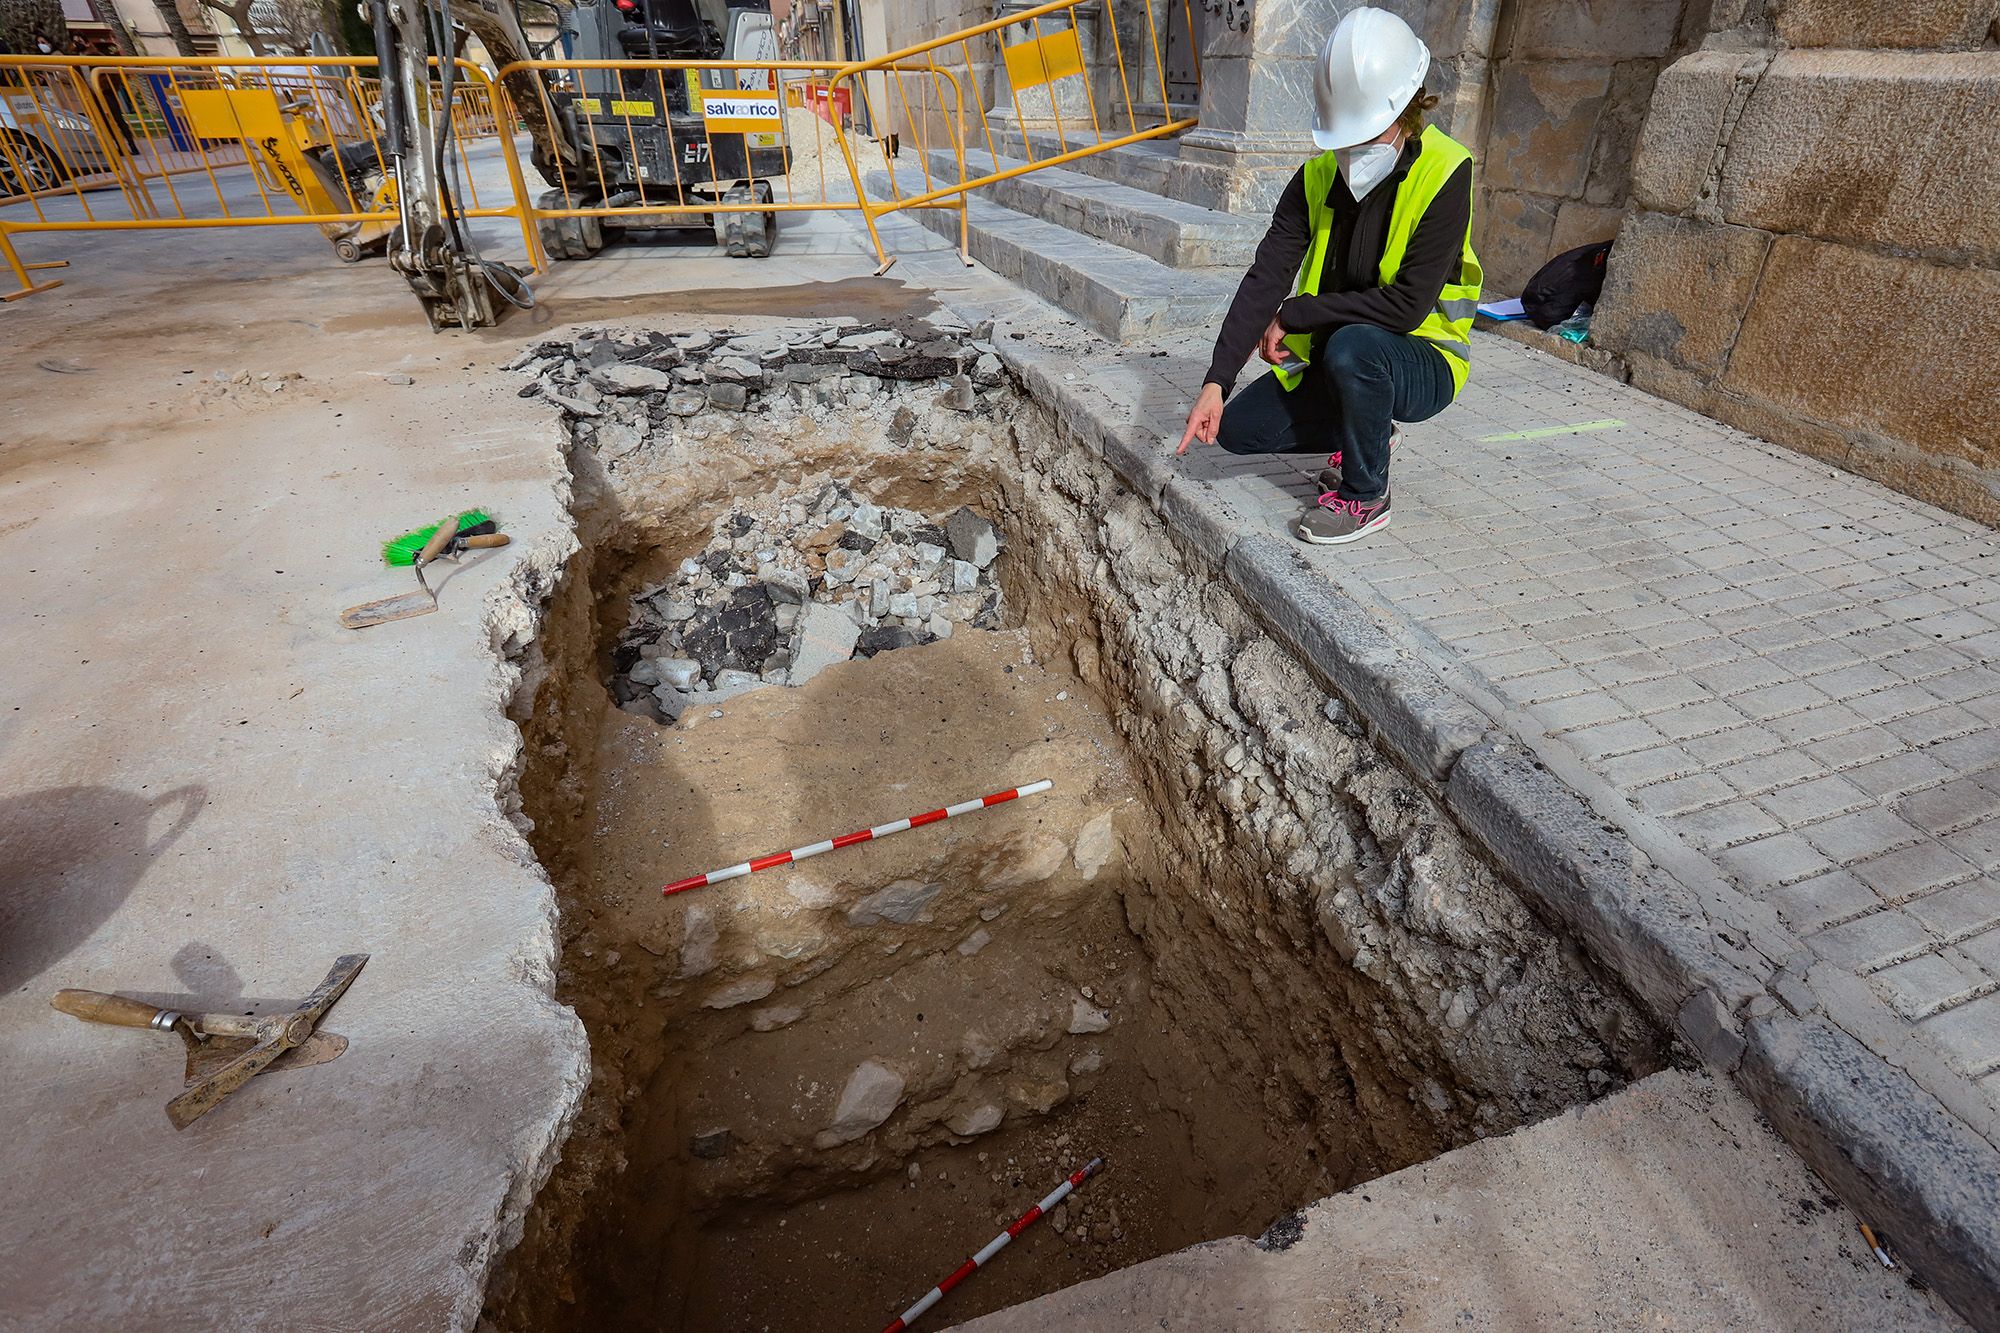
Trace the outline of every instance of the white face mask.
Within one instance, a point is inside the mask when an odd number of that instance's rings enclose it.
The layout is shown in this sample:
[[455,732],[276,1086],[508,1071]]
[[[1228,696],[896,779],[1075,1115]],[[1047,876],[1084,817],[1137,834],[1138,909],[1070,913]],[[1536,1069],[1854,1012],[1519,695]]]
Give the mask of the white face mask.
[[1341,175],[1356,201],[1364,198],[1393,172],[1400,154],[1400,145],[1392,143],[1373,143],[1337,150],[1337,158]]

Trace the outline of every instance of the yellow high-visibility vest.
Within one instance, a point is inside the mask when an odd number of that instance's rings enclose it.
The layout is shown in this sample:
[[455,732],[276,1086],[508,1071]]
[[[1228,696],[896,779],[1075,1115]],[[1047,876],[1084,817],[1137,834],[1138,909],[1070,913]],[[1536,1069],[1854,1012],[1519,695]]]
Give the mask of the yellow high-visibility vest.
[[[1420,151],[1397,189],[1377,281],[1384,287],[1394,282],[1412,234],[1437,194],[1471,153],[1433,125],[1424,128]],[[1470,334],[1480,295],[1483,271],[1471,245],[1469,215],[1457,277],[1445,284],[1435,305],[1413,332],[1441,349],[1452,369],[1454,397],[1462,389],[1469,371]],[[1307,161],[1304,178],[1312,240],[1297,281],[1296,294],[1317,295],[1331,235],[1333,211],[1325,201],[1338,172],[1338,154],[1328,151]],[[1311,358],[1311,334],[1288,334],[1283,341],[1301,359]],[[1301,382],[1303,371],[1272,368],[1287,391]]]

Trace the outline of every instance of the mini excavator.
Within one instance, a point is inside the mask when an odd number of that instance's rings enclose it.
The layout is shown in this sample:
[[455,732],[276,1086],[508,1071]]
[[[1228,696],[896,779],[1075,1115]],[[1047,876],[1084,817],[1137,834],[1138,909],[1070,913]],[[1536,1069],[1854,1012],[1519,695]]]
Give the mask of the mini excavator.
[[[781,115],[773,70],[517,69],[502,79],[515,116],[533,141],[532,164],[551,188],[537,206],[569,209],[618,208],[616,216],[541,218],[538,236],[552,258],[587,259],[617,230],[710,227],[731,256],[760,259],[771,253],[777,216],[754,205],[773,202],[771,179],[788,171],[780,120],[763,130],[716,132],[714,124],[742,124],[736,113],[746,91],[758,109]],[[502,303],[532,304],[524,277],[512,267],[482,257],[455,196],[450,123],[437,109],[451,107],[459,73],[452,59],[455,27],[475,35],[499,67],[533,57],[514,0],[368,0],[383,88],[381,132],[393,174],[399,226],[388,242],[389,260],[414,289],[434,330],[494,324]],[[583,0],[567,16],[576,29],[576,60],[773,61],[780,54],[768,0]],[[649,202],[680,207],[728,206],[728,212],[646,212]]]

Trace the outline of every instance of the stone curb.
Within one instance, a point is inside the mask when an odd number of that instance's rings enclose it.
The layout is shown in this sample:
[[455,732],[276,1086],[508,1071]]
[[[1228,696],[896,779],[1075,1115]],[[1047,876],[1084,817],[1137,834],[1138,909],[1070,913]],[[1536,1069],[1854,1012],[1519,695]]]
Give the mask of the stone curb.
[[1404,654],[1366,612],[1316,575],[1298,554],[1268,535],[1244,537],[1228,550],[1224,575],[1262,622],[1325,684],[1347,699],[1354,717],[1363,721],[1408,769],[1437,783],[1445,780],[1462,753],[1485,738],[1487,720],[1459,699],[1427,666]]
[[1736,1080],[1797,1153],[1857,1209],[1915,1271],[1978,1330],[2000,1330],[2000,1153],[1933,1098],[1850,1036],[1817,1019],[1777,1012],[1751,1018],[1746,1025],[1746,1048]]
[[1084,439],[1129,486],[1152,505],[1170,531],[1215,567],[1263,624],[1330,690],[1344,697],[1399,761],[1415,774],[1441,783],[1461,753],[1485,737],[1489,724],[1426,665],[1401,650],[1365,610],[1316,575],[1298,554],[1268,535],[1241,536],[1248,521],[1197,481],[1178,473],[1155,435],[1137,426],[1113,426],[1084,401],[1071,382],[1060,379],[1054,363],[1029,349],[1006,345],[1001,352],[1031,396],[1054,412],[1060,425]]
[[1051,355],[1018,343],[999,350],[1027,390],[1156,509],[1171,532],[1212,563],[1265,626],[1331,691],[1343,696],[1398,762],[1440,791],[1452,816],[1492,855],[1532,903],[1553,918],[1719,1073],[1731,1075],[1806,1161],[1866,1217],[1883,1223],[1917,1272],[1978,1328],[2000,1333],[2000,1152],[1899,1070],[1817,1016],[1794,1017],[1774,997],[1779,970],[1732,927],[1717,925],[1697,894],[1654,864],[1596,815],[1587,801],[1513,745],[1488,739],[1493,726],[1428,665],[1406,654],[1365,608],[1344,596],[1282,542],[1265,534],[1242,536],[1246,521],[1194,479],[1179,474],[1153,434],[1136,423],[1115,427],[1060,374]]
[[1660,870],[1624,838],[1611,832],[1580,797],[1521,750],[1482,744],[1467,750],[1451,773],[1445,791],[1447,810],[1524,887],[1525,893],[1584,943],[1589,954],[1611,967],[1628,987],[1724,1073],[1734,1069],[1743,1046],[1733,1016],[1755,997],[1767,994],[1775,967],[1743,945],[1729,946],[1696,896]]

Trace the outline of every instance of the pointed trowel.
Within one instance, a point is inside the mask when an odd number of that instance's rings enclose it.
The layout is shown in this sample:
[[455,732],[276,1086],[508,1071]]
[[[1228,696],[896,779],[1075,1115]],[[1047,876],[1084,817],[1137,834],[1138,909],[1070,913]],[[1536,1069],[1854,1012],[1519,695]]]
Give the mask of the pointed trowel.
[[364,628],[394,620],[427,614],[438,609],[437,595],[424,577],[424,566],[441,556],[456,556],[467,550],[503,547],[509,544],[509,536],[501,532],[466,537],[457,536],[458,518],[450,517],[441,522],[434,534],[417,555],[413,563],[420,590],[354,606],[341,611],[339,619],[343,627],[355,629]]

